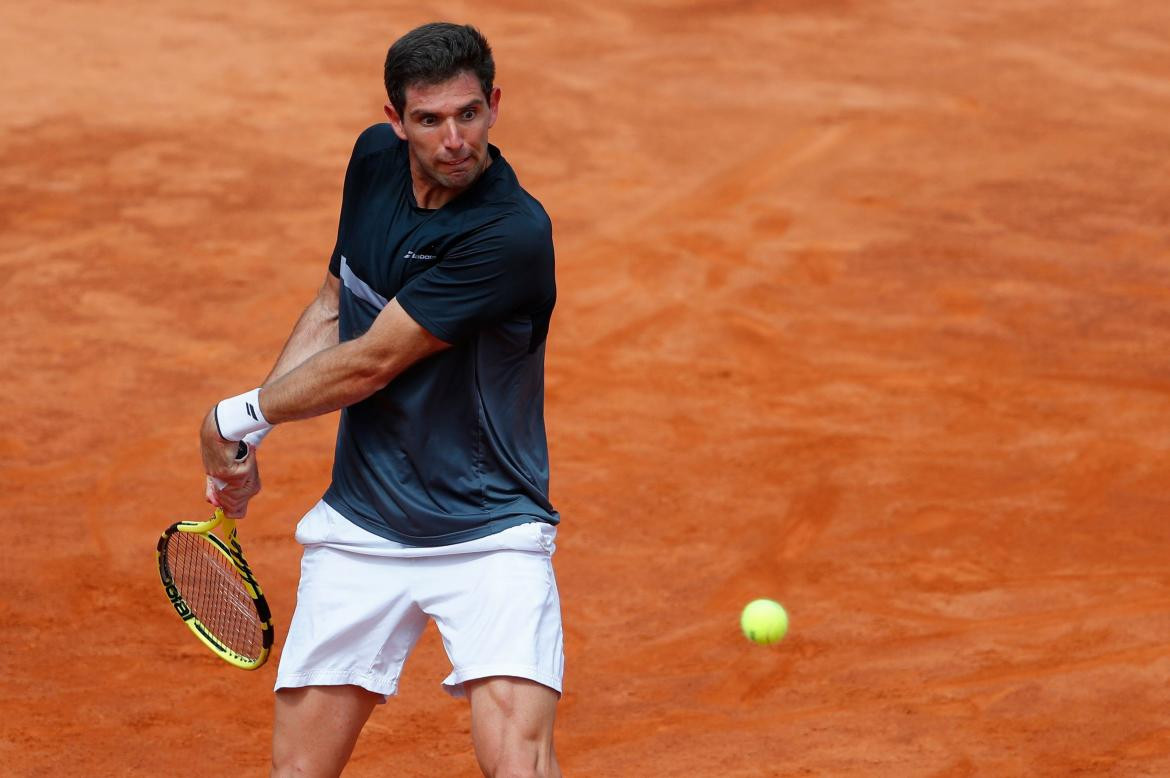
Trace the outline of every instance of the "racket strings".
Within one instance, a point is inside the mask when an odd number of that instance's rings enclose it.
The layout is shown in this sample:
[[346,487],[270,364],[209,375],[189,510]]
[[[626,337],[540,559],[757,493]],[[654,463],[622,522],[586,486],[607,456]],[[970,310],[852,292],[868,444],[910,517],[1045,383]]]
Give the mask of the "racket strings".
[[176,587],[196,617],[214,637],[242,656],[254,659],[262,654],[264,625],[237,569],[211,542],[198,534],[175,532],[167,541],[166,560]]

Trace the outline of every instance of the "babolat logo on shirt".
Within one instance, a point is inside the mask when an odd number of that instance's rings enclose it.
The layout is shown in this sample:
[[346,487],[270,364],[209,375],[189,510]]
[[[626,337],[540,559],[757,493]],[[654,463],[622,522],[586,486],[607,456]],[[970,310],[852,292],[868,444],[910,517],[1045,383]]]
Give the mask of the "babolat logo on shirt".
[[438,256],[434,254],[423,254],[408,250],[403,258],[406,259],[410,259],[427,261],[435,259]]

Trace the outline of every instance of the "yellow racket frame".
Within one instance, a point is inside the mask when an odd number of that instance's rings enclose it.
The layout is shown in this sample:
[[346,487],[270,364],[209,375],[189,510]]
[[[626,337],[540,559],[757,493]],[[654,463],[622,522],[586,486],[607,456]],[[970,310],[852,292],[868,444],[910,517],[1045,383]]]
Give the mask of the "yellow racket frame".
[[[236,536],[236,520],[226,516],[220,508],[216,508],[213,517],[203,522],[180,521],[168,528],[159,539],[156,551],[156,559],[164,591],[173,608],[196,637],[215,654],[233,666],[246,670],[254,670],[264,665],[268,658],[273,641],[274,629],[269,607],[261,589],[245,559]],[[187,604],[175,585],[163,560],[163,554],[168,538],[176,532],[198,534],[204,536],[238,571],[248,593],[255,605],[264,629],[261,654],[255,658],[242,656],[228,646],[221,643],[203,624]],[[226,543],[212,532],[218,527],[226,539]]]

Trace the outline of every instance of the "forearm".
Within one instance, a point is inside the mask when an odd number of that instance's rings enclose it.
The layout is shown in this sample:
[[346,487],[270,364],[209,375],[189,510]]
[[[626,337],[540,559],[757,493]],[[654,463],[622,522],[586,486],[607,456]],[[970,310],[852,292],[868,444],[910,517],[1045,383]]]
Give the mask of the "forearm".
[[365,399],[387,383],[380,370],[361,355],[358,341],[349,341],[319,351],[289,370],[265,383],[261,393],[261,404],[265,418],[271,425],[326,414]]
[[359,402],[385,386],[413,363],[447,346],[414,323],[395,301],[391,301],[369,330],[359,338],[334,345],[314,354],[295,367],[265,384],[258,397],[262,412],[269,425],[322,415]]

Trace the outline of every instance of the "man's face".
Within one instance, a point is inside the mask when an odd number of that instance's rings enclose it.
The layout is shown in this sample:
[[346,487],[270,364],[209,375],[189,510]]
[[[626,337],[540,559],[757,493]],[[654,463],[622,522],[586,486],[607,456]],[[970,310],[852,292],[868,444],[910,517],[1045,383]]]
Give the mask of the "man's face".
[[405,92],[404,115],[400,117],[392,105],[386,105],[386,113],[398,137],[408,142],[415,187],[437,186],[444,189],[462,190],[474,182],[490,162],[488,147],[488,131],[496,121],[500,96],[500,88],[494,88],[491,95],[485,99],[480,82],[469,70],[438,84],[408,86]]

